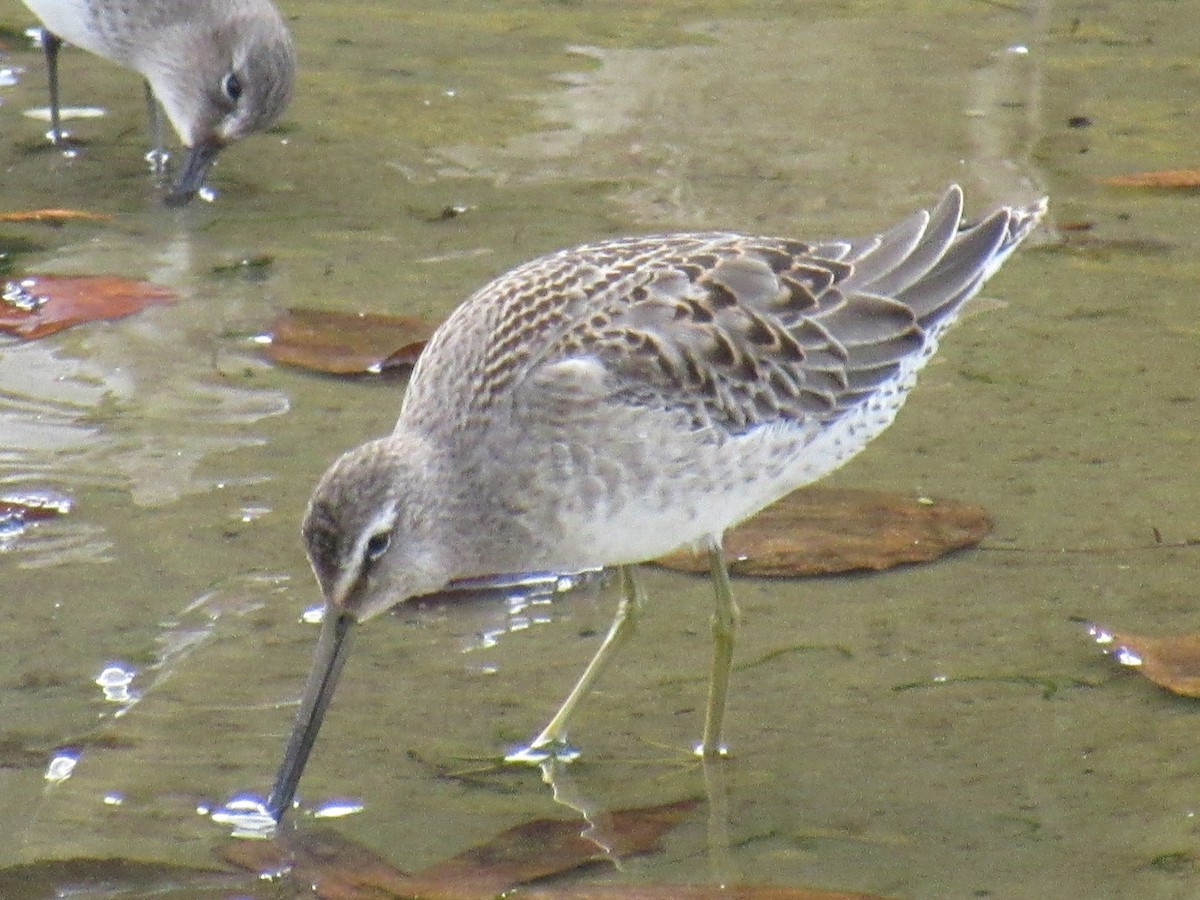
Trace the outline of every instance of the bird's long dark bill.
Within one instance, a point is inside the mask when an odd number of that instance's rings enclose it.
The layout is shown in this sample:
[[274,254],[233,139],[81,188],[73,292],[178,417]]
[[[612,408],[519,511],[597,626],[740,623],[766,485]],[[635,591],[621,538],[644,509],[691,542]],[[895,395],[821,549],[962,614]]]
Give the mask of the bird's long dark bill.
[[165,203],[169,206],[183,206],[190,202],[204,185],[204,181],[213,162],[216,158],[222,145],[213,141],[205,141],[188,148],[183,167],[175,184],[164,197]]
[[310,754],[348,653],[350,631],[355,622],[353,616],[327,609],[318,640],[310,673],[275,782],[267,801],[267,811],[277,823],[292,805],[296,789]]

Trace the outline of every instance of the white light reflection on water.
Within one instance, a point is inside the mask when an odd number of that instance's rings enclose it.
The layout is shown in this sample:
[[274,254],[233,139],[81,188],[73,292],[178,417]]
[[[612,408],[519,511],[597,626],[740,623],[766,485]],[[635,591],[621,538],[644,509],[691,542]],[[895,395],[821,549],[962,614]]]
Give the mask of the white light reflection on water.
[[50,761],[44,774],[44,779],[52,784],[62,783],[70,777],[82,756],[81,752],[74,748],[59,748],[54,754]]
[[359,813],[365,809],[365,804],[360,800],[354,799],[341,798],[329,800],[313,809],[312,817],[321,819],[340,818]]
[[[404,601],[394,611],[409,609],[434,610],[453,607],[455,617],[461,624],[461,652],[467,653],[495,648],[504,636],[549,623],[553,620],[555,602],[568,593],[585,587],[597,592],[606,580],[602,569],[593,569],[570,573],[540,572],[511,574],[456,580],[440,592]],[[300,618],[305,624],[319,625],[324,617],[324,604],[317,604],[305,609]],[[493,675],[496,667],[477,663],[471,669]]]
[[253,794],[235,795],[223,805],[210,812],[206,806],[198,807],[197,812],[202,815],[208,814],[212,821],[231,828],[231,836],[239,838],[258,839],[271,839],[276,835],[277,824],[268,812],[263,799]]
[[115,662],[107,665],[93,681],[102,689],[106,701],[130,705],[139,699],[139,695],[130,689],[132,683],[137,674],[137,670],[133,667],[123,663]]
[[[213,822],[231,828],[231,837],[253,839],[270,839],[276,836],[278,826],[267,810],[265,801],[255,793],[237,794],[215,810],[205,805],[197,806],[197,814],[208,816]],[[324,819],[341,818],[362,812],[366,808],[362,799],[348,798],[333,798],[313,807],[310,814],[313,819]]]
[[[526,631],[533,627],[550,623],[553,619],[556,601],[566,594],[582,587],[599,588],[604,579],[602,570],[595,569],[571,573],[538,572],[460,580],[452,583],[445,591],[420,600],[421,604],[454,603],[457,615],[462,615],[466,626],[461,641],[461,652],[466,653],[495,648],[505,635]],[[486,674],[494,674],[497,667],[484,663],[473,665],[473,670]]]

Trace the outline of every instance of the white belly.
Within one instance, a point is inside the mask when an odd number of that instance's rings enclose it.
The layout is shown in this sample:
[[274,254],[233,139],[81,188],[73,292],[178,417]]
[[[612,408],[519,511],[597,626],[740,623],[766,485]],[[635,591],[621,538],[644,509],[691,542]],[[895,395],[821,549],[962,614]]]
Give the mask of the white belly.
[[[721,539],[724,532],[794,490],[817,481],[851,459],[891,423],[915,381],[917,365],[911,365],[894,382],[879,389],[865,401],[832,423],[778,424],[762,427],[719,443],[698,446],[666,431],[625,446],[628,464],[590,458],[589,474],[562,479],[557,512],[543,567],[549,569],[626,564],[655,558],[686,545],[704,546]],[[596,474],[607,468],[612,473],[606,478]]]

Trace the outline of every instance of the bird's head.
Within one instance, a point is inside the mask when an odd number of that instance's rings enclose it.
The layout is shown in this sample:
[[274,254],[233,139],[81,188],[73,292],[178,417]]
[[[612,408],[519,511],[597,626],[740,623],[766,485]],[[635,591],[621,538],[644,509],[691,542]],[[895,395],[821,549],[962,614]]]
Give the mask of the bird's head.
[[278,120],[290,100],[296,69],[294,48],[285,24],[271,5],[265,4],[249,13],[233,16],[214,25],[210,32],[198,37],[194,25],[182,25],[168,36],[142,69],[187,151],[182,169],[168,196],[168,202],[178,206],[189,201],[202,186],[208,171],[219,152],[230,143],[271,126]]
[[302,527],[305,548],[329,610],[352,615],[359,622],[373,618],[403,600],[440,590],[450,581],[449,567],[442,561],[444,541],[439,533],[439,507],[426,489],[431,480],[430,462],[420,450],[419,442],[385,438],[367,443],[344,454],[322,476],[308,505]]

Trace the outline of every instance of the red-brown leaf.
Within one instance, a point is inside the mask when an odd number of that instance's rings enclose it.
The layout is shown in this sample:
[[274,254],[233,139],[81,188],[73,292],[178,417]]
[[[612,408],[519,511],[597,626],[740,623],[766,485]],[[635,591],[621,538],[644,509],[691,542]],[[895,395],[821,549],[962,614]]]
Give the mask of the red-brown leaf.
[[1111,186],[1141,188],[1188,189],[1200,188],[1200,169],[1175,169],[1123,174],[1102,179],[1103,183]]
[[155,284],[113,276],[74,276],[32,275],[6,282],[0,304],[0,330],[27,339],[36,339],[83,322],[117,319],[138,311],[149,305],[174,303],[178,299],[173,292]]
[[1106,653],[1121,664],[1132,668],[1157,685],[1176,694],[1190,698],[1200,697],[1200,633],[1196,633],[1159,637],[1113,632],[1096,625],[1090,625],[1088,631]]
[[559,820],[540,820],[513,827],[486,843],[413,876],[398,869],[377,854],[329,830],[302,831],[270,841],[232,841],[218,850],[225,860],[255,874],[284,872],[322,900],[397,900],[408,898],[427,900],[491,900],[500,895],[521,900],[884,900],[873,895],[769,886],[648,885],[590,884],[526,888],[519,885],[551,875],[563,874],[595,861],[655,850],[662,834],[695,808],[696,802],[690,800],[653,807],[611,813],[598,823],[611,854],[579,835],[584,822]]
[[506,830],[483,845],[468,850],[415,876],[420,894],[447,898],[488,897],[503,893],[515,885],[570,871],[590,863],[650,852],[658,849],[661,836],[677,824],[696,807],[696,800],[686,800],[654,807],[617,811],[603,815],[593,826],[603,837],[602,843],[581,836],[581,823],[575,820],[543,819],[522,824]]
[[436,326],[420,318],[373,313],[347,313],[305,308],[289,308],[278,316],[263,339],[267,356],[275,362],[330,374],[345,375],[378,374],[386,369],[413,365]]
[[22,522],[40,521],[68,513],[72,505],[71,499],[64,495],[49,491],[39,490],[18,490],[12,489],[0,494],[0,522],[15,520]]
[[10,542],[25,532],[27,525],[66,514],[71,510],[72,502],[70,498],[54,492],[38,490],[11,490],[0,494],[0,539]]
[[0,222],[27,223],[38,223],[58,226],[70,221],[110,221],[113,217],[108,214],[79,210],[49,208],[45,209],[16,211],[0,213]]
[[[930,561],[954,550],[975,545],[992,530],[992,521],[984,508],[951,500],[937,500],[888,492],[850,489],[804,488],[788,496],[727,533],[722,544],[732,574],[782,577],[883,569],[902,564]],[[681,550],[655,561],[660,565],[677,570],[698,573],[708,571],[708,557]]]
[[374,900],[412,896],[412,877],[372,851],[352,842],[330,829],[300,831],[268,841],[252,840],[233,840],[218,847],[217,852],[225,861],[260,876],[285,871],[300,884],[311,885],[312,895],[327,900]]

